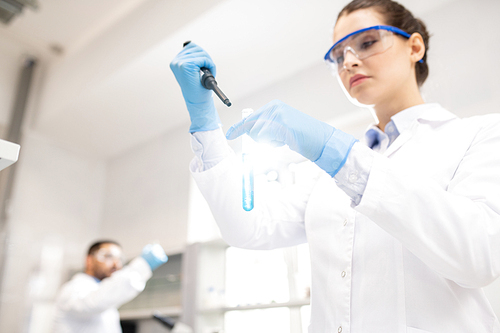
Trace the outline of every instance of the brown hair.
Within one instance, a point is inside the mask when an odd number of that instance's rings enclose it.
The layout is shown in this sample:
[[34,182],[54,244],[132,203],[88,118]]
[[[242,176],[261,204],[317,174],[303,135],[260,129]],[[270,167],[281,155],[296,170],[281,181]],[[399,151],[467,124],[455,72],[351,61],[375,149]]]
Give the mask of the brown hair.
[[410,34],[419,33],[423,39],[425,47],[425,52],[421,63],[417,62],[415,67],[417,84],[420,86],[424,83],[428,76],[429,72],[427,61],[427,52],[429,48],[429,40],[430,36],[424,23],[419,19],[414,17],[413,14],[400,4],[391,0],[353,0],[342,9],[338,16],[337,21],[341,16],[349,14],[357,10],[375,7],[379,13],[383,15],[388,25],[396,27]]

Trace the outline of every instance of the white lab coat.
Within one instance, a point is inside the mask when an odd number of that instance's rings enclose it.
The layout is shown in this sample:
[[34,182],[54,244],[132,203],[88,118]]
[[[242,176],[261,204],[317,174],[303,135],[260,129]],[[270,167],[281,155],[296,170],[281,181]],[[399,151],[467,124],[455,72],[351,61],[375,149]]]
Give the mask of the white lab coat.
[[56,301],[56,313],[53,333],[121,333],[120,319],[117,308],[135,297],[143,290],[148,279],[153,275],[148,263],[143,258],[137,257],[122,269],[113,273],[110,277],[98,282],[95,278],[84,273],[78,273],[62,287]]
[[[500,275],[500,114],[459,119],[435,103],[410,124],[383,154],[368,152],[375,155],[363,197],[357,206],[352,205],[350,199],[325,172],[316,167],[310,182],[303,182],[279,193],[255,188],[255,210],[246,213],[241,207],[241,174],[234,154],[206,171],[197,172],[197,159],[190,164],[193,176],[210,206],[224,238],[230,245],[252,249],[268,249],[296,245],[307,241],[310,247],[312,276],[310,332],[373,333],[499,333],[500,325],[481,289]],[[194,152],[202,146],[193,145]]]

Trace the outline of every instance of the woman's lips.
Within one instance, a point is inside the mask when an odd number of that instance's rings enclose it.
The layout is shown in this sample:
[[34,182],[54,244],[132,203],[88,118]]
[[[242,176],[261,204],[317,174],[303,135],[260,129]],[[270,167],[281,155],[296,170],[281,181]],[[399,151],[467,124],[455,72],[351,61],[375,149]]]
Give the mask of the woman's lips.
[[370,77],[364,75],[358,74],[356,75],[354,75],[350,80],[350,86],[351,88],[362,83],[363,82]]

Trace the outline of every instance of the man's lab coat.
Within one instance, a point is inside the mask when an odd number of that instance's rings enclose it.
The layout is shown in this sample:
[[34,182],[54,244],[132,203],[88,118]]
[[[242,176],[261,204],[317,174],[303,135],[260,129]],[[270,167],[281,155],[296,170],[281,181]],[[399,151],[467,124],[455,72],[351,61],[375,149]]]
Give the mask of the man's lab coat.
[[153,275],[148,263],[139,256],[122,269],[113,273],[110,277],[104,279],[100,282],[93,277],[84,273],[78,273],[62,287],[56,302],[56,314],[53,333],[121,333],[120,319],[117,308],[135,297],[143,290],[148,279]]
[[269,249],[309,242],[312,271],[311,310],[310,333],[336,332],[341,333],[499,333],[500,324],[481,289],[500,275],[500,114],[459,119],[435,103],[410,124],[383,154],[376,154],[361,201],[356,207],[331,177],[311,163],[311,178],[277,192],[272,189],[255,188],[255,208],[248,213],[241,208],[241,173],[239,159],[232,155],[206,171],[198,172],[196,158],[191,165],[193,176],[210,206],[224,239],[231,245],[251,249]]

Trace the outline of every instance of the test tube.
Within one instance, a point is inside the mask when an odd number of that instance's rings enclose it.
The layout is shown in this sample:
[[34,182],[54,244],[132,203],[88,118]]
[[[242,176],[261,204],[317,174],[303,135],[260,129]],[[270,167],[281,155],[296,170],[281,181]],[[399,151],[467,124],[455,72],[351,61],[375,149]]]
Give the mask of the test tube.
[[[251,149],[252,144],[252,140],[246,133],[242,137],[242,160],[243,164],[242,187],[242,203],[244,211],[251,211],[254,207],[254,179],[252,158]],[[244,119],[250,115],[253,111],[253,109],[248,108],[242,110],[242,119]]]

